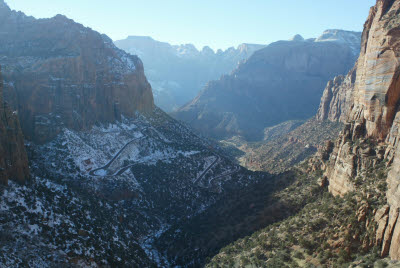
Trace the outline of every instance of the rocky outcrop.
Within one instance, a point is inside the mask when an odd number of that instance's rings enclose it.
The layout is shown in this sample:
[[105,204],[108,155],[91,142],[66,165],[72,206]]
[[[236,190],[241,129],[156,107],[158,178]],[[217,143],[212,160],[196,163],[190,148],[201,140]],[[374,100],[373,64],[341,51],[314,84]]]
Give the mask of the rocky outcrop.
[[[374,215],[377,223],[376,244],[382,247],[381,256],[389,254],[392,259],[400,259],[400,224],[398,219],[400,206],[400,147],[398,143],[400,136],[399,128],[400,124],[400,111],[399,107],[400,95],[400,0],[378,0],[376,4],[371,10],[364,29],[360,56],[355,67],[356,77],[354,83],[342,83],[338,86],[330,86],[325,92],[318,116],[320,119],[343,120],[343,109],[337,109],[339,103],[351,108],[344,109],[347,126],[337,141],[329,162],[326,173],[329,180],[330,191],[336,195],[342,195],[352,190],[356,190],[353,183],[357,176],[361,176],[367,168],[374,168],[376,162],[385,160],[389,170],[387,180],[388,185],[387,198],[388,205]],[[340,99],[340,95],[347,96],[344,101],[338,102],[333,99]],[[335,96],[333,88],[341,92]]]
[[[377,6],[372,9],[369,17],[366,23],[366,28],[363,35],[361,54],[358,60],[356,86],[354,92],[354,106],[350,115],[350,120],[365,120],[366,136],[381,140],[385,139],[391,127],[397,111],[397,105],[400,97],[399,82],[399,63],[398,59],[400,55],[400,19],[397,14],[399,1],[378,1]],[[385,10],[385,7],[388,2],[392,2],[391,10]]]
[[4,96],[14,110],[18,110],[21,126],[26,138],[38,142],[46,142],[56,136],[63,127],[79,130],[88,129],[97,122],[112,122],[119,119],[123,116],[134,117],[137,111],[144,112],[152,111],[154,107],[151,87],[144,74],[143,64],[137,56],[130,55],[115,47],[111,39],[79,24],[61,15],[56,16],[50,19],[34,19],[19,12],[11,11],[5,3],[1,0],[0,11],[0,63],[4,67],[5,89]]
[[321,101],[320,106],[317,113],[317,120],[321,121],[326,120],[344,122],[346,121],[346,116],[351,108],[352,100],[352,95],[355,81],[356,73],[356,68],[353,68],[347,76],[340,75],[329,81],[323,93]]
[[377,224],[378,228],[377,226],[376,235],[375,246],[380,246],[382,243],[384,238],[385,232],[387,226],[389,215],[388,216],[389,211],[389,207],[390,206],[386,205],[385,206],[381,208],[375,213],[375,217],[374,219]]
[[385,150],[385,146],[371,146],[370,141],[363,137],[364,133],[360,125],[354,122],[346,124],[344,129],[339,136],[330,155],[325,174],[329,179],[329,189],[332,194],[342,196],[351,191],[356,190],[355,183],[357,176],[362,175],[364,171],[370,168],[375,168],[375,166],[384,160]]
[[3,81],[1,75],[1,67],[0,70],[0,184],[7,185],[9,179],[15,180],[21,183],[25,182],[29,177],[29,172],[27,156],[25,151],[23,135],[19,123],[18,118],[15,112],[12,112],[8,104],[3,101],[2,93],[3,89]]
[[[333,186],[337,182],[343,186],[358,174],[355,170],[360,170],[361,166],[355,167],[353,163],[359,163],[352,158],[352,152],[357,150],[352,143],[361,140],[370,139],[379,143],[387,140],[391,143],[395,143],[397,132],[395,116],[398,109],[398,103],[400,95],[399,85],[399,50],[400,46],[398,29],[400,25],[400,20],[396,14],[399,5],[398,1],[384,1],[378,0],[376,6],[372,8],[364,29],[360,56],[355,67],[341,84],[339,79],[335,79],[338,83],[330,82],[324,94],[317,117],[321,119],[340,120],[346,120],[349,124],[339,139],[331,161],[332,167],[332,174],[327,170]],[[350,188],[345,187],[341,190],[333,191],[334,193],[347,192]],[[389,9],[385,8],[388,2],[392,2]],[[394,154],[387,152],[387,156]]]
[[[194,100],[180,109],[173,115],[177,118],[186,122],[204,134],[219,138],[228,138],[239,134],[250,140],[261,139],[264,128],[272,126],[289,120],[308,119],[316,113],[322,94],[322,90],[328,81],[338,75],[347,73],[353,66],[357,56],[350,45],[337,39],[327,40],[323,38],[305,40],[297,36],[291,41],[281,41],[274,43],[263,49],[256,51],[248,60],[243,63],[230,75],[224,75],[219,80],[210,82]],[[357,37],[357,32],[351,34]]]

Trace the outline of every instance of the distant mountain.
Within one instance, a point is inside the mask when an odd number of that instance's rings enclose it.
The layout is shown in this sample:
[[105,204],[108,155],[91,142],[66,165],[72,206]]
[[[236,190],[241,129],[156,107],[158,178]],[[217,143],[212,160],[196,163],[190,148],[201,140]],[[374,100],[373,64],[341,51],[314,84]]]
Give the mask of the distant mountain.
[[341,30],[336,29],[332,29],[330,30],[326,30],[320,37],[315,40],[315,42],[333,42],[340,43],[344,45],[349,46],[353,51],[354,55],[358,57],[360,51],[361,33],[362,32],[356,32]]
[[239,65],[237,69],[229,75],[224,75],[218,80],[209,82],[206,86],[194,100],[181,108],[173,116],[188,123],[202,133],[217,138],[224,138],[239,135],[251,140],[262,138],[263,129],[290,120],[307,119],[316,113],[324,87],[328,81],[337,75],[347,73],[353,66],[360,49],[361,33],[338,30],[326,30],[320,38],[304,40],[299,34],[289,41],[279,41],[271,44],[265,48],[257,51],[246,61]]
[[115,41],[116,46],[133,55],[137,55],[143,60],[145,68],[146,75],[152,85],[156,105],[167,111],[171,111],[180,107],[188,102],[196,96],[200,90],[208,81],[216,79],[223,74],[228,73],[235,69],[239,62],[248,58],[257,50],[265,47],[264,45],[248,44],[243,44],[235,48],[230,48],[224,51],[220,50],[215,52],[209,47],[204,47],[200,52],[191,44],[174,46],[164,42],[160,42],[155,40],[150,37],[138,36],[131,36],[126,39]]

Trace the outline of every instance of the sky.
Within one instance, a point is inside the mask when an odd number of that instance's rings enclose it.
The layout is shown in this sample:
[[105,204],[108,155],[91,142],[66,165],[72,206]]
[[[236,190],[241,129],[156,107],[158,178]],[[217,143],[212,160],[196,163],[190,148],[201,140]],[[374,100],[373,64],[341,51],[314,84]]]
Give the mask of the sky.
[[193,43],[199,49],[206,45],[214,49],[224,49],[244,43],[268,44],[275,41],[288,39],[296,34],[300,34],[305,38],[318,37],[325,29],[341,29],[357,31],[362,31],[364,23],[369,13],[369,8],[375,4],[377,0],[287,0],[283,1],[269,0],[111,0],[4,0],[11,8],[20,11],[37,18],[48,18],[58,14],[62,14],[84,25],[102,33],[106,34],[114,40],[123,39],[130,35],[150,36],[157,40],[177,44]]

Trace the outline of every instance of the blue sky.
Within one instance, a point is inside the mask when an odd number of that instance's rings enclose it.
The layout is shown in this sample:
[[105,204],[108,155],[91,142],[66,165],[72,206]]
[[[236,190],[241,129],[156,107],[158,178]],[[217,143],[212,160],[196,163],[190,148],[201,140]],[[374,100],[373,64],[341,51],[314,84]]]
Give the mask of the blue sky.
[[369,8],[375,4],[376,0],[288,0],[284,1],[266,0],[121,0],[5,0],[11,8],[39,18],[51,17],[57,14],[63,14],[116,40],[125,38],[129,35],[140,35],[151,36],[155,39],[173,44],[192,43],[200,48],[207,44],[214,49],[235,46],[241,43],[257,43],[266,44],[279,40],[287,39],[298,33],[307,38],[319,36],[325,29],[341,29],[361,31],[369,12]]

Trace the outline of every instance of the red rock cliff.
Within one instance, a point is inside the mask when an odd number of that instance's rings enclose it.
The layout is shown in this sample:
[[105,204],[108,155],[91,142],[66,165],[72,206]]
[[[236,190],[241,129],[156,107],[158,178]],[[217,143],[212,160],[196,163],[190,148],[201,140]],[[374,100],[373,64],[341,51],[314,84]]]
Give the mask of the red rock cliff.
[[60,15],[50,19],[34,19],[19,12],[11,11],[4,2],[0,0],[0,64],[4,66],[5,88],[4,97],[19,114],[21,125],[26,138],[38,142],[46,142],[56,136],[63,127],[79,130],[87,129],[97,122],[113,122],[122,116],[133,117],[137,111],[146,113],[152,111],[154,107],[152,90],[144,74],[143,64],[139,58],[128,54],[116,48],[111,39]]
[[336,121],[345,122],[347,118],[346,117],[350,109],[353,102],[353,91],[356,75],[356,67],[354,67],[347,76],[336,76],[333,80],[329,81],[323,93],[319,109],[317,113],[317,120],[323,121],[324,120]]
[[[376,245],[381,246],[383,256],[389,254],[392,259],[400,259],[400,224],[398,219],[400,207],[400,145],[398,141],[400,137],[400,60],[400,0],[378,0],[375,6],[371,8],[369,16],[366,22],[362,40],[360,56],[355,67],[356,77],[354,83],[344,82],[334,86],[328,86],[320,107],[318,118],[323,119],[340,120],[348,122],[336,143],[327,166],[326,174],[329,180],[329,190],[336,195],[343,195],[350,191],[357,190],[353,183],[355,178],[362,175],[366,169],[375,167],[376,163],[386,159],[389,170],[387,179],[388,185],[387,197],[388,207],[384,207],[376,213],[375,219],[378,224],[376,241]],[[345,103],[346,108],[342,114],[334,107],[339,107]],[[341,89],[328,91],[332,88]]]

